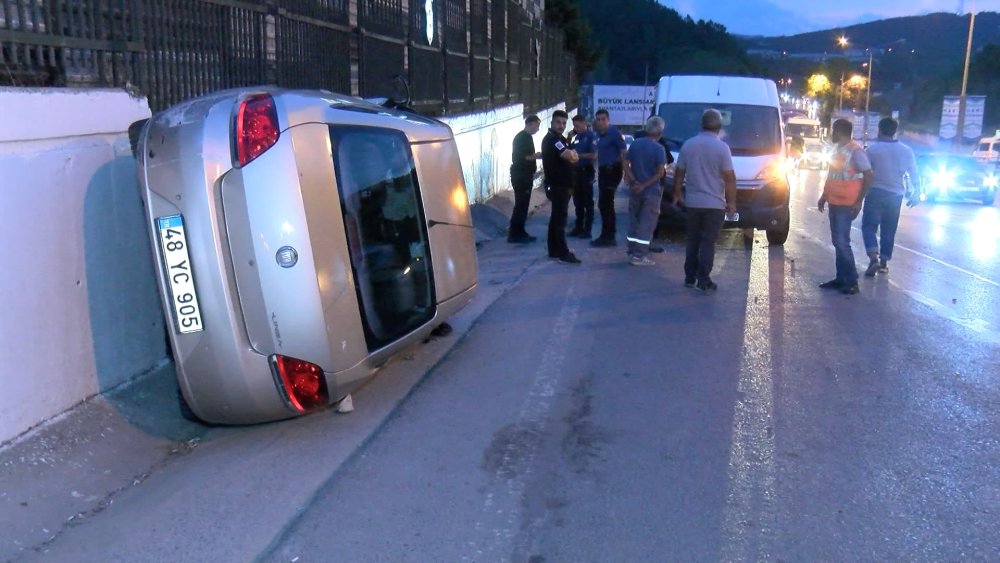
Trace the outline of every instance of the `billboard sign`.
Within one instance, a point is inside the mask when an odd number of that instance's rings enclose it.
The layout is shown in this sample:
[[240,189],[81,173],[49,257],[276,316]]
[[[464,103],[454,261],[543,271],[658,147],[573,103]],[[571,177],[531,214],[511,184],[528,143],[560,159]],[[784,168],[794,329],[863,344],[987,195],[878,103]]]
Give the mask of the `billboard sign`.
[[[656,86],[606,85],[594,84],[593,89],[593,103],[589,105],[593,112],[602,108],[608,110],[611,124],[615,125],[642,126],[651,114],[652,107],[655,102]],[[593,114],[588,112],[588,118],[593,119]]]
[[[962,134],[962,138],[974,140],[981,137],[985,107],[986,96],[966,96],[965,116]],[[956,138],[958,125],[960,108],[960,96],[945,96],[943,103],[942,115],[939,136],[943,139],[951,139]]]

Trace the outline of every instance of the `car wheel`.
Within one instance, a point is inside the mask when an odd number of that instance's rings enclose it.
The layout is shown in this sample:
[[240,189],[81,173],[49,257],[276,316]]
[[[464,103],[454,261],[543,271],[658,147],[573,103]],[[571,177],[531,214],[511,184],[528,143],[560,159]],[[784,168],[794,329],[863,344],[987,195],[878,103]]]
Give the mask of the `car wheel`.
[[985,206],[992,206],[994,202],[995,198],[995,194],[987,194],[982,200],[982,204]]
[[770,245],[774,245],[779,246],[784,244],[787,240],[790,228],[790,218],[788,209],[786,207],[783,225],[776,229],[768,229],[766,232],[767,239]]

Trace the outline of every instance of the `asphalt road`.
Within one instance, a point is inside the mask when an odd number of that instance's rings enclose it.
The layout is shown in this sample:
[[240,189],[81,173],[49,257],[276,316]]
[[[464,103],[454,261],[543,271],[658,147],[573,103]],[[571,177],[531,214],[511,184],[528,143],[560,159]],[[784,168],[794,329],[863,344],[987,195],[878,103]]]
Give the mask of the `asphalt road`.
[[[816,286],[834,275],[827,219],[815,209],[820,175],[807,172],[793,187],[793,230],[785,247],[768,247],[762,232],[748,243],[737,230],[725,232],[716,260],[717,294],[706,294],[682,287],[683,240],[669,235],[654,268],[633,267],[626,262],[623,249],[593,249],[574,239],[581,266],[563,265],[543,259],[541,245],[503,251],[532,256],[531,266],[504,279],[517,281],[481,315],[462,341],[412,389],[384,425],[335,464],[313,464],[322,481],[312,494],[298,498],[295,514],[257,533],[259,548],[222,530],[231,519],[257,525],[280,504],[277,489],[338,441],[336,431],[319,416],[220,435],[192,460],[175,463],[86,524],[72,529],[37,555],[43,559],[219,560],[312,561],[990,561],[1000,560],[1000,219],[997,208],[967,203],[941,203],[904,210],[889,275],[864,280],[856,297],[824,292]],[[185,528],[183,506],[200,515],[199,526]],[[219,543],[234,541],[231,557],[218,554]],[[859,230],[854,237],[859,266],[864,260]],[[169,519],[151,516],[176,503]]]
[[826,294],[815,286],[833,275],[826,218],[815,210],[819,173],[808,173],[795,185],[793,234],[785,248],[768,248],[760,233],[749,247],[738,233],[728,232],[718,253],[718,294],[706,295],[681,287],[682,243],[670,244],[653,269],[626,265],[622,250],[579,250],[583,267],[542,263],[483,317],[466,342],[425,381],[387,426],[323,490],[282,535],[266,560],[322,561],[334,553],[342,560],[441,561],[996,560],[1000,557],[1000,430],[998,422],[1000,223],[996,209],[974,204],[941,204],[906,210],[898,239],[901,247],[888,275],[865,281],[860,296]]

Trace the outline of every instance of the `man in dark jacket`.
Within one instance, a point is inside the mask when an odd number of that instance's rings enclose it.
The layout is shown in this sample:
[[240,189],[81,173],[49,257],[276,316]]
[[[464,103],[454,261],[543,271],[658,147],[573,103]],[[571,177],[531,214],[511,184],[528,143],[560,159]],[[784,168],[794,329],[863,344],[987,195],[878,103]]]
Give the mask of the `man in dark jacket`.
[[530,115],[525,118],[525,128],[514,137],[511,171],[511,179],[515,201],[508,231],[508,243],[524,243],[533,242],[537,239],[526,232],[525,225],[535,174],[537,168],[536,161],[542,156],[535,149],[532,136],[537,133],[540,127],[540,118],[536,115]]

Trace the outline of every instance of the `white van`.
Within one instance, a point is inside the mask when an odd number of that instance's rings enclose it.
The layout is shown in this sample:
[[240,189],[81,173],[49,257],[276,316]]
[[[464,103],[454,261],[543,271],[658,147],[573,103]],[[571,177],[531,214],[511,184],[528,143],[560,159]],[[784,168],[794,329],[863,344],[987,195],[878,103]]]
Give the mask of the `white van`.
[[[766,230],[769,243],[781,245],[786,241],[789,229],[789,189],[783,128],[776,84],[769,79],[731,76],[664,76],[658,82],[654,112],[666,121],[664,136],[676,155],[684,141],[699,133],[702,113],[709,108],[722,112],[724,124],[721,138],[731,147],[737,182],[737,207],[739,221],[728,225]],[[671,204],[664,203],[664,212],[674,211]]]
[[979,160],[987,162],[995,162],[1000,161],[1000,130],[997,130],[995,135],[991,137],[982,137],[976,149],[972,155]]

